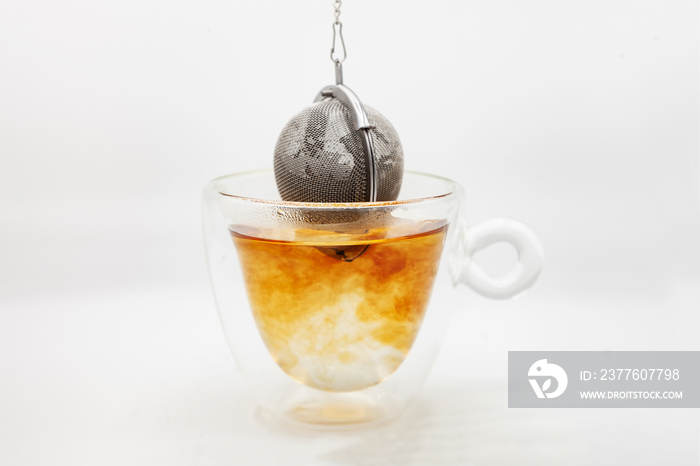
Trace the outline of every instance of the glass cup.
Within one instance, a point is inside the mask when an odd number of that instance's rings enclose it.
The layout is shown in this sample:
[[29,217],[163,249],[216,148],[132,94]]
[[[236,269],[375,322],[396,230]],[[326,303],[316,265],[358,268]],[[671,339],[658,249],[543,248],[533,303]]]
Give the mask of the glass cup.
[[[272,170],[228,175],[209,181],[203,192],[204,233],[210,276],[225,335],[240,371],[263,409],[286,422],[337,428],[385,422],[397,417],[420,390],[443,339],[450,316],[449,307],[430,306],[431,295],[447,296],[461,282],[484,296],[496,299],[510,298],[534,284],[542,267],[542,255],[538,240],[528,227],[512,219],[497,219],[469,228],[460,212],[464,193],[456,182],[434,175],[405,172],[399,200],[390,202],[350,203],[302,203],[280,201]],[[516,248],[519,258],[513,270],[498,279],[488,276],[472,258],[479,251],[496,242],[507,242]]]

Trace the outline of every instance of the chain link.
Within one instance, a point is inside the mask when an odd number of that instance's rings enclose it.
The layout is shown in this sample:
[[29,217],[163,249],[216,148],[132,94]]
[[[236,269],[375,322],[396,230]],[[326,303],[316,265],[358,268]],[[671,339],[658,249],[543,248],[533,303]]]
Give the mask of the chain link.
[[334,0],[334,4],[335,12],[334,10],[335,20],[335,24],[339,24],[340,22],[339,18],[341,13],[340,9],[342,5],[342,0]]

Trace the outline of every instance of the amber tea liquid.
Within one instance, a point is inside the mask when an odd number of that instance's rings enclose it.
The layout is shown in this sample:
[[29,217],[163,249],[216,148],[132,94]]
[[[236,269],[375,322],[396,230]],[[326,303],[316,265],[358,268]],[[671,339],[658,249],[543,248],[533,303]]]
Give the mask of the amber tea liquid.
[[446,232],[446,226],[428,222],[404,236],[388,238],[388,229],[377,229],[358,234],[351,234],[312,230],[296,230],[289,233],[284,241],[267,239],[254,232],[232,227],[231,233],[238,252],[251,308],[260,333],[269,351],[277,363],[289,376],[306,385],[326,391],[350,391],[363,389],[381,382],[397,369],[408,353],[416,337],[426,310],[437,271]]

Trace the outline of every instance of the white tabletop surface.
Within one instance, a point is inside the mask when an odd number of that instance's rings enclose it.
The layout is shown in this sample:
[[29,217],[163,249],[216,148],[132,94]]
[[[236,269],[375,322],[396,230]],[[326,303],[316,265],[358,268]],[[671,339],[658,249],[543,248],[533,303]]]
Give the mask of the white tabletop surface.
[[[0,314],[0,366],[4,369],[0,381],[0,464],[16,465],[254,465],[538,465],[542,464],[591,465],[697,465],[700,458],[700,413],[692,409],[508,409],[504,352],[482,352],[463,337],[473,334],[474,313],[456,313],[443,349],[429,380],[415,403],[393,424],[372,430],[335,433],[290,428],[276,423],[260,412],[228,353],[207,286],[17,299],[10,302],[13,312]],[[526,305],[518,312],[529,313]]]

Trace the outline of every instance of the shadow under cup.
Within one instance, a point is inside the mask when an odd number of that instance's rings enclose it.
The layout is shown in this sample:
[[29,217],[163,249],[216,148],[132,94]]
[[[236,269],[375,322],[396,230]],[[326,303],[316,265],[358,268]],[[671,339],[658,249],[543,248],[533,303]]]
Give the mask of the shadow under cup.
[[[397,417],[421,388],[441,343],[449,320],[449,297],[462,272],[462,258],[468,248],[459,211],[463,192],[457,184],[442,177],[406,172],[399,201],[367,203],[297,203],[280,201],[272,172],[239,173],[215,179],[205,187],[203,200],[204,230],[211,279],[224,332],[238,366],[262,408],[287,421],[328,426],[344,426],[385,421]],[[444,260],[446,255],[458,260]]]

